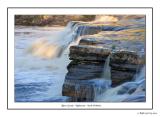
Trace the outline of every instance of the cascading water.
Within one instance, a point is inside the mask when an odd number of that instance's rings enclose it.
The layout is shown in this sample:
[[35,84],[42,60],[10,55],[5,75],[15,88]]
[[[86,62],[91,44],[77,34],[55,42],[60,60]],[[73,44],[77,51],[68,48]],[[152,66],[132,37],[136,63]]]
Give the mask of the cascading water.
[[[81,26],[79,22],[69,22],[65,29],[57,34],[58,35],[53,35],[53,37],[49,39],[45,38],[36,40],[31,46],[30,48],[29,46],[28,52],[32,53],[32,55],[47,59],[51,59],[53,58],[60,57],[65,49],[72,43],[72,46],[74,42],[74,45],[78,43],[79,41],[78,39],[80,35],[81,37],[85,32],[86,34],[86,28],[85,26]],[[80,23],[83,24],[83,22]]]
[[[20,102],[35,101],[54,100],[53,98],[57,97],[62,96],[62,87],[67,70],[67,66],[70,61],[68,57],[69,53],[69,47],[72,45],[77,45],[82,35],[93,34],[98,33],[96,32],[101,31],[101,27],[96,26],[92,28],[89,33],[90,25],[80,25],[86,22],[69,22],[66,28],[62,27],[61,28],[57,27],[44,29],[39,27],[24,27],[16,28],[15,37],[15,101]],[[105,80],[107,80],[109,84],[108,83],[109,88],[106,92],[101,95],[95,94],[96,98],[95,101],[108,101],[112,102],[129,101],[137,100],[144,101],[145,95],[145,79],[144,72],[145,66],[141,71],[136,77],[134,81],[125,83],[117,87],[113,88],[110,87],[111,81],[110,68],[109,64],[110,60],[110,56],[106,59],[103,71],[104,71],[101,77]],[[95,21],[90,23],[97,23],[102,22],[108,20],[107,22],[116,22],[118,19],[115,17],[111,17],[106,16],[102,17],[97,17]],[[102,84],[106,89],[106,84],[98,79],[90,82],[95,82],[92,84],[97,85]],[[79,85],[77,85],[78,92],[80,89]],[[27,53],[25,52],[27,48]],[[94,33],[93,28],[95,31]],[[99,89],[94,89],[97,90]],[[97,91],[98,92],[101,90]]]
[[109,55],[106,60],[104,66],[103,73],[102,74],[102,78],[103,78],[108,81],[111,86],[111,69],[109,65],[110,61],[110,55]]
[[67,73],[67,65],[68,65],[70,61],[68,57],[69,53],[69,46],[78,44],[78,42],[80,38],[78,37],[82,36],[86,29],[85,28],[87,27],[79,25],[83,23],[83,22],[79,23],[75,22],[69,22],[66,28],[60,27],[54,27],[52,28],[48,27],[42,28],[44,27],[27,27],[23,26],[15,27],[15,101],[21,102],[21,101],[25,102],[30,101],[41,101],[50,99],[54,97],[61,96],[62,91],[62,87],[66,73]]
[[95,101],[99,101],[112,102],[133,102],[135,101],[140,102],[144,102],[145,100],[145,66],[144,66],[139,73],[134,81],[130,82],[123,83],[123,84],[114,88],[110,88],[104,93],[103,94],[96,97]]

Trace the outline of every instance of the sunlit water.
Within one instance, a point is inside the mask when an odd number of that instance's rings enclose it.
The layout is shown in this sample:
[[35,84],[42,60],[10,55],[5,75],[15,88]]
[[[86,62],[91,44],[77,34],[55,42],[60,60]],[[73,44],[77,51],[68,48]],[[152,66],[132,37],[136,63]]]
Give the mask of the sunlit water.
[[[15,29],[15,102],[23,102],[46,101],[55,101],[53,100],[62,96],[62,86],[64,82],[65,76],[67,72],[67,66],[70,62],[68,57],[69,51],[69,46],[72,45],[78,44],[79,38],[76,37],[79,36],[86,30],[84,29],[77,33],[78,25],[75,25],[71,23],[65,28],[63,27],[36,27],[16,26]],[[117,87],[108,89],[101,95],[96,96],[95,101],[118,102],[124,101],[145,101],[145,74],[144,67],[141,72],[135,76],[137,76],[134,81],[125,83]],[[109,59],[107,59],[104,68],[105,72],[101,75],[110,81],[110,74]],[[134,89],[134,92],[128,93]],[[73,40],[77,38],[77,41]]]
[[58,41],[60,40],[56,40],[60,37],[56,37],[65,29],[62,27],[32,27],[16,26],[15,29],[15,101],[25,101],[23,102],[32,101],[41,101],[51,99],[56,97],[61,96],[62,86],[64,81],[65,75],[67,71],[66,67],[70,61],[68,58],[68,48],[67,50],[66,48],[61,57],[57,58],[47,58],[36,56],[35,56],[29,52],[28,51],[28,50],[33,43],[37,40],[39,40],[44,39],[48,41],[52,40],[52,43],[60,44],[62,45],[64,44]]

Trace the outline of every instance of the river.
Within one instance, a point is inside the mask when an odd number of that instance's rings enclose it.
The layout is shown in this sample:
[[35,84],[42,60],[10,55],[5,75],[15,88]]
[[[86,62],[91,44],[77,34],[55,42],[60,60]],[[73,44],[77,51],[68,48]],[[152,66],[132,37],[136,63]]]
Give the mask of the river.
[[[65,27],[57,27],[59,26],[52,27],[46,27],[24,26],[15,26],[15,85],[15,101],[18,102],[51,102],[62,98],[62,89],[67,71],[67,67],[70,62],[68,55],[69,55],[69,47],[72,45],[77,45],[79,41],[78,37],[86,33],[87,30],[85,26],[81,28],[78,24],[74,23],[70,23]],[[135,79],[130,82],[124,83],[114,88],[111,87],[102,94],[97,96],[94,101],[118,102],[125,101],[129,102],[132,101],[140,101],[145,102],[145,65],[139,73],[135,74]],[[105,68],[109,68],[109,62],[106,62]],[[107,72],[102,74],[102,76],[111,75]],[[58,100],[61,101],[63,100]]]
[[61,57],[57,58],[46,58],[42,56],[35,56],[30,52],[28,50],[30,47],[35,41],[44,40],[48,41],[48,43],[62,43],[57,40],[59,33],[61,33],[64,29],[64,27],[38,27],[20,26],[16,26],[15,29],[15,101],[18,102],[39,101],[47,100],[53,98],[60,96],[61,96],[63,82],[67,71],[66,67],[70,61],[68,58],[67,48],[63,53]]

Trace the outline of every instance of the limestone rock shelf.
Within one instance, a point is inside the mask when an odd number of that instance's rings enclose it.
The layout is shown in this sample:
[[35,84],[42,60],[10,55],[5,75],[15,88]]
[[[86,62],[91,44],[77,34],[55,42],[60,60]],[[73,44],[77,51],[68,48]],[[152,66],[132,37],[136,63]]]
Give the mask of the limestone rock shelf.
[[[78,45],[72,46],[70,48],[69,58],[71,61],[67,68],[68,69],[63,86],[62,92],[63,96],[68,96],[72,98],[72,101],[86,102],[90,101],[94,101],[94,98],[108,89],[108,88],[117,86],[123,83],[133,80],[135,76],[145,64],[145,28],[144,24],[137,24],[125,26],[121,25],[113,25],[115,26],[110,25],[104,26],[90,25],[86,23],[78,23],[78,31],[84,31],[83,34]],[[110,62],[109,62],[111,77],[111,83],[105,78],[103,76],[104,69],[106,61],[109,56]],[[77,24],[77,22],[72,22],[71,27],[75,27]],[[141,100],[140,96],[137,100]]]

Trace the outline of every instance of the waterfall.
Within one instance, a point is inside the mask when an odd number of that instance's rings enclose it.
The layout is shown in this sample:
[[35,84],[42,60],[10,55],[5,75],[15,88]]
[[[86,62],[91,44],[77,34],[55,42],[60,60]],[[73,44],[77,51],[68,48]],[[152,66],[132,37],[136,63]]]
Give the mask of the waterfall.
[[106,60],[104,66],[103,73],[102,74],[102,78],[106,79],[109,83],[111,86],[111,69],[109,65],[110,61],[110,55],[109,55]]
[[96,97],[95,101],[102,101],[111,102],[115,102],[132,101],[130,102],[135,101],[145,101],[145,65],[140,71],[138,75],[135,76],[137,76],[136,79],[131,82],[127,82],[120,85],[114,88],[111,88],[109,89],[104,93],[103,94]]
[[27,52],[33,54],[31,55],[46,59],[50,59],[54,58],[59,57],[61,56],[63,52],[71,43],[76,41],[76,45],[77,44],[78,38],[85,33],[86,27],[84,26],[79,25],[81,24],[85,24],[82,22],[77,22],[71,21],[73,22],[69,22],[67,26],[65,27],[63,31],[59,32],[58,33],[53,35],[53,37],[48,38],[50,39],[42,38],[38,39],[34,42],[31,45],[27,50]]

